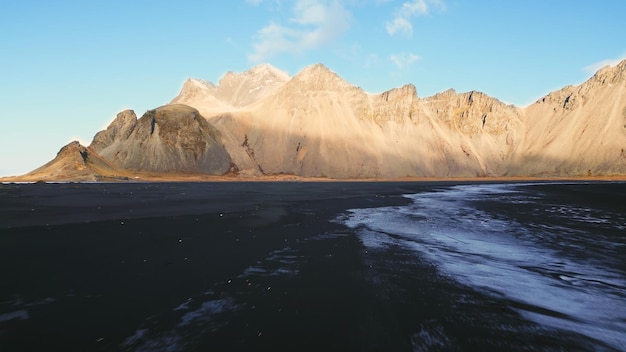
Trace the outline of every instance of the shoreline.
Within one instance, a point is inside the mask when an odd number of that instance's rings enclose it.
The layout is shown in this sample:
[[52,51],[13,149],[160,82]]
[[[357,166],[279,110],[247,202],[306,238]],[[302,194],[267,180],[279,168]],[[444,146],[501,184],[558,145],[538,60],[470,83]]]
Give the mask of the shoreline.
[[43,184],[0,184],[0,229],[59,224],[80,223],[116,219],[123,221],[131,219],[200,214],[224,214],[243,211],[264,211],[268,209],[289,208],[303,202],[327,201],[350,208],[356,205],[387,205],[409,201],[403,195],[432,190],[436,188],[467,184],[532,183],[552,182],[556,183],[615,182],[624,182],[624,180],[580,178],[575,179],[484,178],[432,179],[421,178],[401,181],[393,180],[360,180],[352,182],[348,180],[298,181],[281,181],[258,179],[252,181],[223,179],[215,182],[186,180],[182,181],[160,180],[156,182],[94,182]]
[[395,178],[341,178],[305,177],[294,175],[232,176],[221,176],[190,174],[141,174],[133,177],[121,176],[109,176],[92,179],[73,178],[47,179],[40,177],[18,176],[0,177],[0,184],[67,183],[164,183],[171,182],[175,183],[196,182],[204,183],[233,182],[347,182],[413,182],[417,183],[428,182],[511,182],[576,181],[626,181],[626,175],[598,176],[499,176],[465,177],[427,177],[411,176]]

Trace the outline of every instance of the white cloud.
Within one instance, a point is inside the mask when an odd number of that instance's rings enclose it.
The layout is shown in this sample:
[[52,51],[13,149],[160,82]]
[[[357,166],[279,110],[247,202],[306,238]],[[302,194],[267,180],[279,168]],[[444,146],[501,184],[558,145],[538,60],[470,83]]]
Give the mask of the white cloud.
[[407,19],[402,17],[397,17],[391,22],[387,22],[386,29],[389,35],[393,35],[399,32],[404,33],[408,35],[412,35],[413,29],[411,22]]
[[[330,43],[339,37],[349,28],[352,17],[350,12],[337,0],[296,0],[292,10],[292,15],[285,25],[272,22],[258,31],[254,36],[253,53],[248,56],[249,61],[256,63],[261,62],[283,53],[298,54],[321,47]],[[253,0],[259,2],[261,0]]]
[[402,53],[404,54],[395,54],[390,56],[389,59],[399,70],[402,70],[412,65],[421,59],[421,57],[417,55],[412,53],[406,54]]
[[396,11],[395,16],[392,21],[386,22],[386,29],[388,34],[393,36],[394,35],[400,33],[410,36],[413,34],[413,27],[411,21],[414,17],[429,15],[432,9],[435,8],[443,11],[446,7],[443,0],[409,0],[411,1],[404,2],[401,8]]
[[619,57],[614,59],[605,59],[591,64],[583,68],[583,70],[590,73],[594,73],[606,66],[615,66],[621,62],[621,61],[626,60],[626,52]]
[[328,5],[323,3],[318,0],[300,0],[295,3],[293,10],[295,17],[291,18],[289,21],[301,25],[314,25],[324,23],[330,14],[328,12],[329,8]]

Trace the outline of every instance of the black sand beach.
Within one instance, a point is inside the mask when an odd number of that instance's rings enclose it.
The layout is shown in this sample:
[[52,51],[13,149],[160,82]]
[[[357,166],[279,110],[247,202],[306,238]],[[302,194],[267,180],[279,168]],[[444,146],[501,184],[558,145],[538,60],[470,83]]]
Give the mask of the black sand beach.
[[[67,351],[147,350],[152,351],[208,350],[447,350],[451,345],[457,350],[590,350],[613,347],[584,339],[576,334],[537,326],[516,312],[515,305],[477,292],[442,275],[433,264],[400,248],[392,253],[366,249],[353,230],[334,220],[348,209],[407,205],[411,200],[401,196],[449,188],[450,182],[414,183],[315,183],[301,182],[261,183],[222,183],[33,184],[0,186],[0,266],[3,272],[0,293],[0,351],[62,350]],[[599,199],[600,183],[595,191],[580,185],[582,192],[591,192],[590,202],[618,211],[624,210],[624,186],[607,190]],[[557,190],[550,197],[574,197],[577,202],[588,195],[578,196],[569,189]]]
[[[328,221],[339,212],[350,207],[407,203],[401,194],[415,188],[416,185],[359,183],[355,185],[339,183],[260,183],[59,184],[2,185],[0,264],[3,269],[3,287],[1,300],[6,306],[21,301],[32,304],[28,319],[0,329],[0,344],[12,350],[31,350],[55,345],[58,350],[114,349],[148,317],[186,301],[190,296],[201,294],[220,282],[225,282],[285,244],[327,232],[338,226]],[[45,304],[50,297],[55,304]]]

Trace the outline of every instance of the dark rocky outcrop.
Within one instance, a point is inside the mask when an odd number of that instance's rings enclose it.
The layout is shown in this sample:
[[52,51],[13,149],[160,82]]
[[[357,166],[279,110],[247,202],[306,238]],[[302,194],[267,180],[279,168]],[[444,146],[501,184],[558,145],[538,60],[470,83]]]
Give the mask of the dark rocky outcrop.
[[140,119],[133,122],[134,113],[128,111],[121,113],[106,130],[98,133],[90,146],[106,159],[118,167],[124,169],[142,171],[177,173],[192,173],[216,175],[227,173],[231,166],[231,160],[221,141],[220,134],[196,109],[180,104],[174,104],[147,111]]
[[90,147],[97,152],[100,152],[108,146],[119,140],[127,140],[137,123],[137,116],[133,110],[125,110],[117,114],[117,116],[109,126],[104,130],[97,133],[94,137]]

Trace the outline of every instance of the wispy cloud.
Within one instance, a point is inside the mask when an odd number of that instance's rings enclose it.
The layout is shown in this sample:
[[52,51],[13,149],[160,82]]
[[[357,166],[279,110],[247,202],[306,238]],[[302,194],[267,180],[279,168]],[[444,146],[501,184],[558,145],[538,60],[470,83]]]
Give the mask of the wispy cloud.
[[413,33],[413,26],[411,20],[416,17],[428,15],[432,9],[445,10],[446,8],[445,3],[441,0],[409,0],[411,1],[404,2],[400,8],[396,11],[393,19],[386,23],[386,29],[388,34],[392,36],[396,34],[404,34],[410,37]]
[[421,57],[415,54],[411,53],[407,54],[403,53],[404,54],[396,54],[390,55],[389,60],[396,66],[398,70],[403,70],[407,68],[415,63],[421,59]]
[[[283,24],[272,22],[258,31],[254,37],[253,52],[248,56],[249,62],[258,63],[283,53],[300,54],[323,46],[332,42],[348,30],[352,17],[351,13],[337,0],[296,0],[291,10],[291,17]],[[252,4],[260,4],[262,0],[247,0]]]
[[620,63],[621,61],[626,60],[626,53],[625,53],[620,56],[620,57],[612,59],[606,59],[596,62],[584,67],[583,70],[589,73],[594,73],[606,66],[614,66]]

